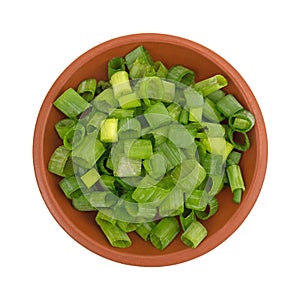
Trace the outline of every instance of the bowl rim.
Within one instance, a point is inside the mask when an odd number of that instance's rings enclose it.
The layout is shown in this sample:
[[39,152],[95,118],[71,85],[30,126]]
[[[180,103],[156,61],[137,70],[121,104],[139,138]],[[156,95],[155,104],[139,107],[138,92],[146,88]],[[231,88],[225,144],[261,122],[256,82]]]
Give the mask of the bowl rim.
[[[91,251],[107,259],[124,264],[138,266],[163,266],[176,264],[191,260],[200,256],[210,251],[222,243],[238,229],[250,212],[256,202],[262,188],[267,168],[268,154],[268,142],[265,124],[260,107],[255,97],[247,83],[234,67],[218,54],[206,47],[198,43],[185,38],[173,35],[158,33],[135,33],[114,38],[99,44],[88,50],[73,61],[57,78],[49,90],[40,108],[37,118],[34,130],[32,155],[35,175],[39,190],[48,209],[54,218],[63,229],[75,240],[80,244]],[[200,251],[188,248],[179,252],[165,253],[159,255],[147,256],[125,252],[122,254],[112,247],[109,248],[98,244],[85,234],[78,228],[74,227],[68,220],[68,218],[56,202],[46,177],[47,170],[41,166],[45,165],[42,140],[44,140],[46,123],[44,121],[48,116],[52,107],[52,100],[58,93],[67,81],[69,75],[82,66],[96,55],[100,55],[110,49],[131,43],[137,43],[147,42],[161,42],[176,45],[180,44],[181,47],[188,48],[204,56],[226,71],[231,77],[234,83],[241,93],[251,99],[251,109],[256,118],[256,124],[257,154],[258,164],[261,168],[256,168],[253,177],[253,182],[249,188],[248,193],[251,197],[243,206],[242,210],[238,208],[222,228],[209,237],[211,238]]]

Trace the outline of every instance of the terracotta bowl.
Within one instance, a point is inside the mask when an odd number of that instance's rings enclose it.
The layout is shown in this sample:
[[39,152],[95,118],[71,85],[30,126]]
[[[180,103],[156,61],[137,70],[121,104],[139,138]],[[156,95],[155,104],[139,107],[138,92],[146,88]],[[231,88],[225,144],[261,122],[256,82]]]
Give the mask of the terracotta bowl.
[[[189,40],[174,36],[159,34],[134,34],[113,39],[103,43],[89,50],[71,63],[57,79],[49,91],[41,107],[36,124],[33,143],[33,158],[36,178],[42,196],[50,212],[63,229],[76,241],[91,251],[105,258],[125,264],[143,266],[160,266],[176,264],[196,258],[215,248],[230,236],[241,224],[250,212],[256,201],[261,189],[265,175],[267,163],[267,138],[265,126],[262,114],[256,99],[245,81],[237,71],[220,56],[203,46]],[[63,194],[58,185],[60,178],[48,172],[47,165],[51,155],[56,147],[61,143],[54,129],[54,124],[64,116],[53,107],[52,103],[64,90],[70,87],[76,88],[81,81],[87,78],[93,77],[99,80],[107,77],[107,63],[111,58],[124,55],[141,44],[148,49],[154,60],[161,60],[169,67],[175,64],[181,64],[194,70],[197,75],[196,80],[200,80],[219,73],[224,75],[230,83],[224,90],[236,96],[243,105],[255,115],[256,124],[249,135],[251,147],[242,157],[241,166],[247,191],[243,195],[242,203],[238,205],[232,202],[232,195],[229,189],[223,191],[218,197],[220,205],[219,211],[215,216],[204,222],[209,233],[205,240],[195,249],[188,248],[181,242],[179,237],[174,241],[163,251],[155,249],[150,242],[145,242],[133,232],[129,234],[132,241],[132,247],[121,249],[111,247],[94,220],[95,212],[80,212],[75,210]]]

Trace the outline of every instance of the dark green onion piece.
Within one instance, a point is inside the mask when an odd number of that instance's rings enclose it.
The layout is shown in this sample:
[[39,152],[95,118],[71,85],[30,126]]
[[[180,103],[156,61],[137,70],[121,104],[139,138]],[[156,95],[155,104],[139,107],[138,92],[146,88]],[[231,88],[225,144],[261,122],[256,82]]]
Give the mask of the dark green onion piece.
[[227,95],[217,102],[216,105],[217,109],[226,117],[229,117],[234,114],[243,109],[243,107],[239,102],[233,95],[229,94],[227,94]]
[[185,210],[179,217],[180,223],[183,231],[185,231],[193,221],[197,220],[196,219],[195,215],[194,210],[186,209]]
[[121,230],[119,226],[113,224],[105,220],[98,218],[97,219],[98,214],[96,217],[96,221],[99,226],[110,243],[113,247],[122,248],[126,248],[130,246],[131,246],[131,241],[129,237],[125,232]]
[[171,67],[168,72],[166,77],[167,79],[183,83],[183,84],[188,86],[194,83],[194,80],[195,76],[194,71],[191,70],[183,66],[179,65],[174,65],[176,66]]
[[136,232],[144,241],[148,241],[150,236],[150,234],[153,228],[155,227],[156,223],[157,222],[151,221],[150,222],[146,222],[141,224],[137,227]]
[[230,127],[234,130],[240,132],[246,132],[250,131],[253,127],[255,123],[255,118],[253,114],[249,111],[244,109],[230,116],[228,120],[229,124]]
[[85,128],[82,124],[78,123],[77,124],[77,125],[72,128],[64,135],[63,142],[64,146],[68,149],[71,150],[75,148],[83,141],[85,134]]
[[238,205],[241,201],[242,197],[243,189],[236,189],[235,191],[234,189],[233,195],[233,199],[232,197],[233,202],[237,203]]
[[226,171],[228,178],[231,190],[233,192],[238,189],[242,189],[244,192],[245,188],[243,178],[240,167],[239,165],[231,165],[226,168]]
[[60,176],[65,177],[64,170],[69,157],[71,152],[70,150],[63,146],[60,146],[56,148],[51,157],[48,164],[48,169],[50,172]]
[[200,244],[207,235],[207,231],[205,227],[199,222],[195,220],[190,225],[183,233],[181,236],[181,240],[184,244],[188,246],[188,247],[195,248]]
[[55,128],[60,138],[63,139],[66,133],[72,128],[76,125],[77,121],[73,119],[66,118],[59,121],[55,124]]
[[247,133],[243,132],[239,132],[234,130],[231,128],[229,128],[227,134],[228,132],[228,138],[230,142],[237,150],[244,151],[248,150],[250,147],[250,141],[248,136]]
[[62,190],[68,199],[72,199],[72,195],[75,191],[80,190],[80,186],[76,177],[77,176],[70,176],[62,179],[59,183],[59,185]]
[[85,136],[85,137],[79,146],[72,150],[72,158],[75,163],[84,168],[91,168],[97,161],[105,151],[105,148],[102,143],[98,140],[94,134],[92,134]]
[[193,86],[195,90],[201,92],[203,96],[206,96],[216,91],[221,89],[226,86],[227,86],[228,83],[225,77],[221,75],[216,75],[198,82],[193,85],[195,86]]
[[[73,193],[72,196],[72,204],[74,208],[80,211],[96,211],[96,208],[92,207],[91,205],[86,198],[84,194],[80,193]],[[74,195],[75,194],[77,195]]]
[[158,102],[155,104],[150,106],[145,110],[144,115],[147,121],[152,128],[160,127],[169,123],[172,121],[171,117],[170,117],[167,109],[163,103],[159,102]]
[[152,59],[150,55],[144,46],[140,45],[142,46],[139,46],[130,52],[125,56],[125,60],[128,68],[130,70],[137,59],[139,59],[143,60],[146,64],[151,65],[153,65],[153,63]]
[[238,165],[242,156],[243,155],[239,152],[235,151],[231,151],[231,152],[228,156],[226,162],[226,164],[227,166],[232,165]]
[[74,118],[86,110],[90,107],[90,104],[72,88],[69,88],[60,96],[53,102],[53,105],[62,112],[68,117],[70,118]]
[[195,211],[196,216],[200,219],[202,220],[206,220],[211,217],[215,214],[216,214],[219,208],[219,204],[217,198],[213,197],[212,197],[208,199],[207,207],[205,211]]
[[96,223],[98,218],[98,220],[104,220],[114,225],[115,225],[117,220],[116,220],[115,216],[114,211],[112,208],[108,207],[100,207],[99,209],[98,207],[98,212],[96,216]]
[[187,125],[189,122],[189,111],[185,109],[182,109],[179,119],[179,122],[184,125]]
[[217,90],[207,95],[208,98],[215,103],[216,103],[223,98],[226,94],[223,90]]
[[98,80],[96,92],[97,96],[99,94],[106,89],[110,88],[111,86],[110,82],[108,81],[100,80],[99,82]]
[[156,77],[157,76],[161,78],[166,78],[168,71],[168,70],[164,64],[160,61],[156,61],[154,64],[154,69],[156,73]]
[[110,82],[112,86],[114,94],[114,97],[117,99],[124,95],[130,94],[132,93],[132,89],[130,85],[128,74],[126,71],[118,71],[111,76]]
[[111,109],[109,112],[109,117],[112,118],[122,119],[123,118],[133,118],[135,114],[135,110],[133,109]]
[[150,234],[150,241],[152,242],[153,246],[160,250],[162,250],[166,248],[175,238],[179,233],[180,231],[180,226],[176,218],[174,217],[167,217],[160,220],[153,229],[151,233]]
[[80,95],[87,101],[90,102],[94,97],[97,87],[97,80],[93,78],[84,80],[78,85],[77,92]]
[[113,57],[108,63],[108,78],[110,79],[113,74],[119,71],[125,71],[126,68],[125,65],[126,64],[124,58],[122,57]]

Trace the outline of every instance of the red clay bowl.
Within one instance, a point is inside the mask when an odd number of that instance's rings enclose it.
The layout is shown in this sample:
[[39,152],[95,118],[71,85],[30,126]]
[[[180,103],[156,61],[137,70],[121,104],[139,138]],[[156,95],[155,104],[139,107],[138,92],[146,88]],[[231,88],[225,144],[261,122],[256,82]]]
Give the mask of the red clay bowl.
[[[267,164],[267,138],[265,126],[262,114],[256,99],[245,81],[233,67],[221,57],[205,47],[187,39],[169,35],[151,34],[134,34],[113,39],[103,43],[89,50],[70,64],[54,83],[42,104],[37,120],[34,134],[33,147],[33,159],[36,178],[42,196],[50,212],[63,229],[73,238],[83,246],[97,254],[108,259],[125,264],[143,266],[160,266],[176,264],[196,258],[215,248],[225,240],[239,227],[250,212],[256,201],[261,189],[264,180]],[[82,80],[93,77],[99,80],[107,77],[107,63],[112,57],[123,56],[141,44],[148,49],[154,60],[161,60],[169,67],[175,64],[181,64],[196,71],[196,81],[217,74],[223,74],[228,80],[229,84],[224,90],[232,94],[249,110],[253,113],[256,119],[256,123],[249,135],[252,147],[244,153],[241,163],[246,189],[243,195],[242,203],[238,205],[232,202],[232,195],[229,189],[222,191],[218,198],[220,203],[219,212],[204,223],[209,233],[205,240],[195,249],[188,248],[181,242],[179,237],[174,241],[163,251],[155,249],[150,242],[145,242],[133,232],[129,234],[132,241],[132,247],[121,249],[111,247],[94,220],[95,212],[80,212],[74,209],[71,204],[64,196],[58,185],[60,178],[48,172],[47,167],[51,155],[56,147],[61,143],[54,129],[54,124],[62,118],[62,114],[52,106],[53,101],[65,90],[70,87],[76,88]]]

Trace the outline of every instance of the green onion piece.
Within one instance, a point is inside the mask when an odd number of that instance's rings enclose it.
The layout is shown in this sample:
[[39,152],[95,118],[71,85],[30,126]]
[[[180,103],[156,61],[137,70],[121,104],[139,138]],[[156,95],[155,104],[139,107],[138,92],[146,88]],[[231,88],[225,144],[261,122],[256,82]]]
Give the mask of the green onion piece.
[[140,176],[141,174],[141,159],[137,159],[131,158],[125,156],[121,156],[117,162],[116,161],[116,165],[114,169],[114,176],[123,177]]
[[111,191],[113,193],[117,194],[117,192],[114,184],[116,179],[115,178],[114,176],[109,175],[105,174],[101,174],[99,181],[101,186],[102,187],[104,191]]
[[218,123],[224,120],[224,118],[220,112],[217,108],[216,104],[208,98],[206,96],[203,109],[203,118],[212,122],[217,123]]
[[160,61],[156,61],[154,64],[154,69],[156,73],[156,77],[157,76],[161,78],[166,78],[168,71],[168,70],[164,64]]
[[85,196],[85,195],[80,192],[78,195],[74,195],[75,193],[72,194],[72,204],[75,209],[79,211],[96,211],[96,208],[92,207],[90,203],[87,200]]
[[245,188],[245,187],[242,175],[241,170],[239,165],[231,165],[226,168],[226,171],[228,178],[231,190],[233,192],[238,189],[242,189],[244,192]]
[[243,189],[236,189],[235,191],[234,189],[233,195],[233,199],[232,197],[233,202],[238,203],[236,204],[240,204],[241,202],[242,197]]
[[111,109],[109,112],[109,117],[112,118],[120,119],[125,118],[133,118],[135,114],[135,110],[133,109]]
[[160,78],[156,76],[151,76],[153,77],[145,77],[139,81],[138,85],[139,87],[138,93],[140,97],[144,99],[144,98],[148,99],[149,98],[154,99],[158,99],[163,100],[164,96],[164,87],[163,82]]
[[209,153],[207,153],[201,163],[202,163],[202,165],[206,171],[207,174],[212,175],[220,175],[224,174],[224,166],[225,168],[224,160],[224,156],[219,154]]
[[130,232],[135,231],[137,228],[137,224],[125,221],[119,220],[117,220],[117,226],[123,231],[127,233]]
[[59,183],[59,185],[62,190],[68,199],[72,199],[72,195],[75,191],[80,190],[80,187],[77,179],[76,176],[70,176],[62,179]]
[[167,172],[171,170],[175,167],[179,165],[184,159],[185,158],[184,154],[180,148],[176,147],[171,141],[167,140],[166,142],[161,144],[156,147],[155,152],[163,155],[166,162],[166,164]]
[[180,82],[188,86],[194,83],[194,80],[195,76],[194,71],[191,70],[183,66],[179,65],[174,65],[176,66],[171,67],[168,72],[166,77],[167,79],[175,81]]
[[255,118],[253,114],[249,111],[244,109],[230,116],[228,120],[229,124],[230,127],[234,130],[240,132],[246,132],[250,131],[253,127],[255,123]]
[[171,142],[178,147],[183,148],[189,148],[193,145],[194,141],[194,138],[187,129],[183,126],[179,124],[173,124],[169,126],[168,137]]
[[242,156],[242,154],[241,153],[236,151],[232,151],[228,156],[226,162],[226,164],[227,166],[232,165],[238,165]]
[[207,179],[207,184],[205,188],[207,195],[207,196],[211,197],[212,196],[216,196],[222,189],[224,185],[224,177],[225,173],[223,173],[219,175],[209,175],[209,177]]
[[175,185],[183,191],[187,192],[191,192],[192,191],[198,186],[199,186],[206,176],[206,172],[204,168],[195,160],[189,159],[191,160],[186,160],[176,167],[174,169],[171,173],[171,176],[173,181]]
[[134,118],[124,118],[119,120],[119,128],[118,135],[120,139],[136,139],[140,137],[141,135],[141,125],[138,119]]
[[130,140],[124,140],[124,151],[126,155],[130,158],[135,159],[146,159],[151,157],[153,153],[151,141],[146,139],[132,139]]
[[82,124],[78,123],[77,124],[77,125],[72,128],[64,135],[63,142],[64,145],[67,149],[72,150],[72,149],[77,147],[83,140],[85,135],[85,128]]
[[66,118],[59,121],[55,124],[55,128],[60,138],[63,139],[66,133],[72,128],[76,125],[77,121],[73,119]]
[[102,122],[101,127],[100,136],[100,140],[105,143],[112,143],[117,141],[118,139],[118,119],[112,118],[107,118]]
[[132,65],[129,71],[129,75],[131,79],[135,79],[147,77],[156,75],[156,73],[153,65],[149,64],[144,58],[137,58]]
[[101,191],[95,191],[87,193],[86,192],[85,196],[87,200],[91,205],[92,206],[98,209],[105,207],[110,207],[116,204],[118,200],[118,197],[112,193],[108,191],[103,192]]
[[167,217],[162,219],[155,225],[155,226],[150,234],[150,241],[152,242],[153,246],[160,250],[162,250],[166,248],[175,238],[179,233],[180,231],[180,227],[178,222],[176,218],[174,217]]
[[108,63],[108,78],[111,79],[111,76],[115,73],[119,71],[125,71],[126,67],[125,66],[125,61],[123,57],[113,57]]
[[95,168],[91,168],[93,169],[89,169],[84,175],[83,174],[80,178],[85,185],[88,189],[92,187],[100,178],[100,175]]
[[185,210],[179,217],[180,223],[183,231],[185,231],[193,221],[197,220],[196,219],[195,215],[194,210],[186,209]]
[[99,111],[106,113],[108,113],[113,109],[118,107],[119,106],[119,102],[114,98],[114,94],[112,88],[108,88],[103,91],[98,95],[96,96],[92,102],[93,106]]
[[156,224],[156,222],[152,221],[148,222],[146,222],[141,224],[137,227],[136,232],[144,241],[148,241],[150,236],[151,231],[152,231]]
[[197,189],[195,189],[187,198],[185,202],[186,209],[187,208],[193,210],[199,211],[203,211],[206,209],[207,205],[207,200],[208,200],[203,190]]
[[209,198],[207,203],[207,207],[205,211],[196,211],[195,209],[195,213],[198,218],[202,220],[206,220],[211,217],[215,214],[216,214],[219,208],[219,204],[217,198],[213,197]]
[[139,107],[141,106],[141,101],[137,94],[135,92],[133,93],[132,93],[120,96],[118,99],[120,105],[123,109],[127,109]]
[[86,125],[86,130],[88,134],[99,130],[101,126],[101,124],[107,117],[107,115],[101,112],[95,112],[91,118],[89,120]]
[[132,243],[129,237],[125,232],[121,230],[119,226],[113,224],[105,220],[98,218],[97,219],[98,214],[96,217],[96,221],[99,226],[110,243],[113,247],[121,248],[125,248],[130,247]]
[[96,92],[97,96],[99,94],[106,89],[110,88],[111,86],[110,82],[108,81],[100,80],[99,82],[98,80]]
[[176,216],[182,214],[184,211],[184,193],[179,189],[174,188],[171,192],[170,192],[160,205],[159,208],[159,215],[162,217],[167,217]]
[[101,142],[97,139],[96,135],[92,134],[85,136],[81,144],[72,151],[72,158],[75,163],[84,168],[91,168],[97,161],[105,151],[105,148]]
[[234,130],[231,128],[229,128],[228,131],[228,138],[230,142],[236,150],[245,151],[249,149],[250,147],[250,141],[248,136],[247,133],[243,132],[239,132]]
[[215,103],[216,103],[223,98],[226,94],[223,90],[217,90],[207,95],[208,98]]
[[169,105],[168,105],[167,109],[170,116],[173,120],[178,121],[179,121],[180,113],[181,115],[182,107],[178,104],[173,102]]
[[216,75],[198,82],[193,85],[194,89],[201,92],[203,96],[206,96],[218,90],[219,90],[228,85],[227,79],[223,76],[218,74],[219,75]]
[[217,102],[216,105],[217,109],[226,117],[229,117],[234,114],[243,109],[243,107],[239,102],[233,95],[229,94],[227,94],[227,95]]
[[168,103],[172,103],[175,97],[176,91],[176,86],[174,82],[171,82],[166,80],[162,80],[164,91],[163,97],[160,100],[163,102]]
[[205,133],[207,137],[224,137],[225,135],[225,131],[224,127],[220,124],[215,123],[203,122],[201,124]]
[[191,107],[189,110],[189,121],[192,122],[196,122],[200,123],[202,121],[203,111],[203,107]]
[[185,109],[182,109],[179,119],[179,122],[184,125],[187,125],[189,122],[189,111]]
[[171,122],[172,119],[171,118],[169,115],[168,111],[164,104],[160,102],[158,102],[155,104],[150,106],[145,110],[144,115],[147,121],[152,128],[154,128],[162,126],[167,124]]
[[88,79],[84,80],[78,85],[77,92],[80,95],[87,101],[90,102],[94,97],[96,91],[97,85],[97,80],[93,78],[92,79]]
[[145,159],[143,162],[143,165],[149,175],[154,178],[157,179],[163,176],[166,172],[166,163],[165,159],[163,155],[158,153],[154,153],[149,159]]
[[98,212],[96,216],[96,223],[98,218],[98,220],[104,220],[114,225],[115,225],[117,220],[116,220],[115,216],[114,211],[112,208],[108,207],[100,207],[99,209],[98,207]]
[[64,170],[69,157],[71,152],[70,150],[63,146],[60,146],[56,148],[51,157],[48,164],[48,169],[50,172],[60,176],[65,177]]
[[204,100],[202,94],[197,92],[194,88],[188,87],[183,92],[184,96],[186,100],[186,103],[187,107],[192,108],[198,107],[202,107],[204,104]]
[[169,128],[169,126],[161,126],[163,127],[159,127],[154,129],[149,128],[151,129],[151,133],[154,139],[154,146],[156,147],[167,141],[168,134]]
[[62,112],[68,117],[70,118],[74,118],[86,110],[90,107],[90,104],[82,97],[72,88],[69,88],[60,96],[53,102],[53,105]]
[[128,74],[126,71],[118,71],[111,76],[110,82],[112,85],[113,90],[114,94],[114,97],[117,99],[124,95],[130,94],[132,93],[132,89],[130,85]]
[[125,56],[125,60],[128,68],[129,70],[131,69],[134,62],[138,59],[144,60],[146,64],[153,65],[153,62],[151,57],[147,50],[146,50],[144,46],[140,45],[142,46],[139,46],[130,52]]
[[208,234],[206,229],[201,223],[197,221],[193,221],[189,227],[185,230],[181,236],[181,240],[184,244],[188,246],[188,247],[195,248],[200,244],[207,235]]

